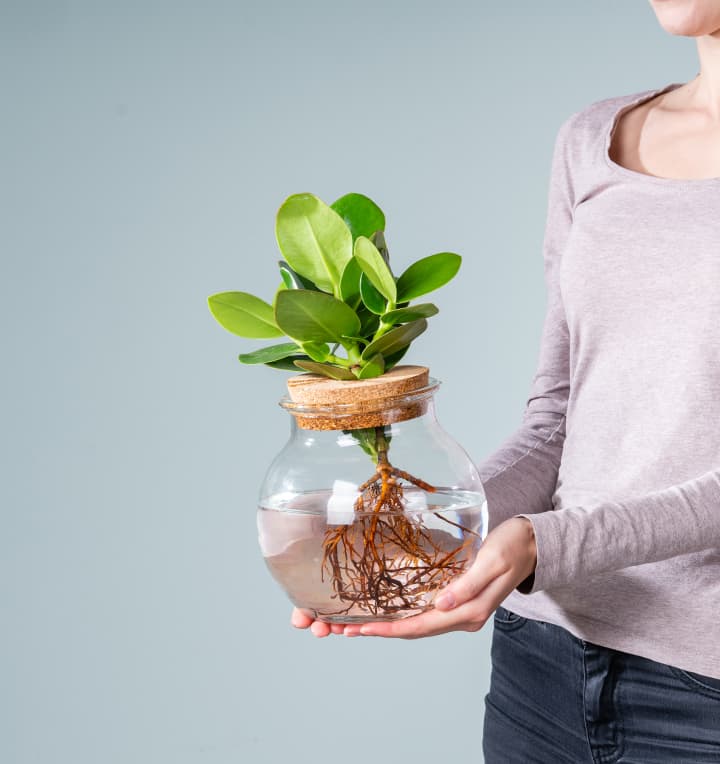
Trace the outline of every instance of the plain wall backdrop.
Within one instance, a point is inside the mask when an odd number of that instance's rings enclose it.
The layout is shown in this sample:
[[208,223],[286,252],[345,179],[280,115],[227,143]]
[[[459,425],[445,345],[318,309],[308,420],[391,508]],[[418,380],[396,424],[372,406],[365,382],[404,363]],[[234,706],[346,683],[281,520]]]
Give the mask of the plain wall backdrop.
[[329,202],[352,190],[370,195],[385,209],[390,257],[399,271],[421,256],[448,249],[464,256],[460,274],[432,297],[441,310],[402,362],[426,364],[443,383],[436,397],[438,419],[478,463],[519,425],[536,363],[545,302],[542,251],[550,161],[556,131],[565,117],[596,100],[692,79],[698,71],[694,40],[669,36],[660,28],[646,0],[550,0],[543,2],[340,0],[130,1],[0,0],[0,208],[2,347],[2,477],[0,484],[0,760],[6,764],[201,764],[345,761],[480,762],[484,696],[489,686],[491,622],[476,634],[458,633],[416,641],[331,637],[321,640],[289,626],[290,603],[266,570],[257,543],[254,506],[263,472],[289,435],[289,415],[278,406],[289,372],[240,365],[236,356],[264,343],[235,337],[217,326],[205,304],[209,293],[237,289],[270,298],[279,282],[274,214],[287,195],[308,190]]

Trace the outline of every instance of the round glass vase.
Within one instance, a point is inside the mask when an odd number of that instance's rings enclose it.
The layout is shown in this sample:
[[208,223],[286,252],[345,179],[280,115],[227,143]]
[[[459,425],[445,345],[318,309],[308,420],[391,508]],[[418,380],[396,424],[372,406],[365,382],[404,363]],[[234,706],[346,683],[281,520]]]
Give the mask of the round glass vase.
[[299,374],[287,380],[289,394],[278,403],[290,413],[290,438],[271,463],[260,488],[257,518],[260,547],[269,570],[293,603],[314,618],[329,622],[356,623],[404,618],[431,608],[436,592],[471,565],[487,532],[487,502],[476,467],[464,449],[442,428],[436,417],[434,396],[441,382],[430,377],[427,366],[397,366],[382,376],[364,380],[335,380],[315,374]]

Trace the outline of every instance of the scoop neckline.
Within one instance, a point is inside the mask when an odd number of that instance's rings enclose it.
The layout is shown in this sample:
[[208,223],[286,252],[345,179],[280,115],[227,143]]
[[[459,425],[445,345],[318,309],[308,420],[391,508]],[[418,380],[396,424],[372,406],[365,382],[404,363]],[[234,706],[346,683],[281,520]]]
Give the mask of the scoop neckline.
[[673,186],[699,186],[720,183],[720,177],[700,178],[673,178],[653,175],[630,169],[619,164],[612,159],[609,152],[614,134],[621,116],[636,106],[651,100],[661,94],[678,88],[687,83],[673,82],[649,91],[644,91],[630,100],[625,102],[611,114],[605,134],[603,157],[606,164],[615,172],[626,177],[643,182]]

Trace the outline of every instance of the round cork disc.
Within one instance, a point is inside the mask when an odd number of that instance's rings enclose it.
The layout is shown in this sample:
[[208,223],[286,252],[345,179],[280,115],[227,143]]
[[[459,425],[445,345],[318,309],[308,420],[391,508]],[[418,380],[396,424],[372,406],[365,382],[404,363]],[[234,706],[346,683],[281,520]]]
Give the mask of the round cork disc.
[[299,403],[320,405],[345,404],[396,396],[427,386],[429,378],[429,367],[413,365],[397,365],[388,372],[373,378],[361,380],[335,380],[319,374],[305,373],[290,377],[287,381],[288,392],[292,400]]
[[414,392],[429,385],[429,367],[414,365],[399,365],[378,377],[361,380],[336,380],[318,374],[304,373],[288,378],[287,385],[290,400],[302,407],[322,407],[343,406],[348,408],[345,412],[313,412],[308,409],[293,411],[292,406],[288,406],[300,426],[306,429],[355,429],[379,426],[420,416],[428,409],[426,400],[383,408],[383,401]]

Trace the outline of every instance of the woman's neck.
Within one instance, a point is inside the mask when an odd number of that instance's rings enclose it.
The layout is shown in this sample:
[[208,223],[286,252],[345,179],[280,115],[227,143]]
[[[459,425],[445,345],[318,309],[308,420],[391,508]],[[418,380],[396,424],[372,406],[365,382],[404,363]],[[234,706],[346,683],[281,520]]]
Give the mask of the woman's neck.
[[707,111],[709,117],[720,123],[720,29],[712,34],[697,36],[696,41],[700,65],[700,72],[694,83],[694,88],[692,92],[692,97],[696,102],[697,107]]

